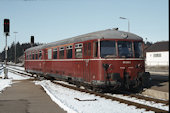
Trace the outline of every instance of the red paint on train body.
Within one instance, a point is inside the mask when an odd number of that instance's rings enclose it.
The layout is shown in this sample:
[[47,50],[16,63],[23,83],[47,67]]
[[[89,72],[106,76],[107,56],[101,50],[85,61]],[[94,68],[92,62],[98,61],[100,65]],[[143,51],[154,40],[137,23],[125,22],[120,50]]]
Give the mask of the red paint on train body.
[[[149,74],[145,72],[145,65],[143,55],[143,39],[135,35],[130,33],[113,30],[105,30],[75,37],[61,41],[31,48],[25,51],[25,70],[29,72],[38,74],[44,76],[49,76],[55,78],[59,78],[65,80],[71,81],[77,84],[77,83],[94,87],[105,88],[112,88],[114,89],[121,86],[124,86],[128,88],[141,86],[149,79]],[[94,38],[90,38],[92,34]],[[97,36],[104,35],[101,37]]]

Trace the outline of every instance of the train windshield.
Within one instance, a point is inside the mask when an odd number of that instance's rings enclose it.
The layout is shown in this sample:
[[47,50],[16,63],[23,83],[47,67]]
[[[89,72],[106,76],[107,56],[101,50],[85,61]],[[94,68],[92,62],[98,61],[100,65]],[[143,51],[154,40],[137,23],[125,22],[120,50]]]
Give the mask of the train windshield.
[[135,58],[142,58],[143,56],[142,46],[142,42],[134,42],[134,50]]
[[118,51],[119,57],[124,58],[132,58],[133,57],[132,46],[132,42],[124,41],[118,41]]
[[101,41],[101,47],[100,45],[101,55],[102,58],[112,57],[116,57],[117,55],[116,54],[116,50],[115,41],[105,40],[107,41]]

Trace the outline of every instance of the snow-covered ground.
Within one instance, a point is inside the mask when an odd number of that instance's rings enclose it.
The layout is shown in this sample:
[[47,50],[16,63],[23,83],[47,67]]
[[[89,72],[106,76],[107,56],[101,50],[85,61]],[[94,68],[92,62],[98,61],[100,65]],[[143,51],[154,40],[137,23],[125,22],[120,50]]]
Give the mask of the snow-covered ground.
[[[69,113],[155,113],[151,111],[145,111],[145,109],[138,109],[134,106],[129,106],[125,104],[110,100],[102,98],[97,96],[84,93],[66,88],[63,87],[55,84],[50,81],[46,80],[42,80],[44,81],[34,81],[36,85],[41,85],[49,96],[50,96],[53,101]],[[14,80],[18,80],[29,79],[29,77],[25,77],[21,76],[8,72],[8,75],[9,79],[0,79],[0,93],[6,87],[10,87],[13,82],[11,81]],[[152,105],[150,106],[161,108],[161,106],[151,102],[150,103],[144,102],[142,103],[146,103]],[[121,95],[119,95],[119,97],[124,98],[126,98],[133,101],[140,101],[135,99],[127,97],[121,97]],[[3,78],[4,76],[3,70],[0,70],[0,78]],[[162,109],[169,110],[169,106],[164,106],[166,107],[162,107]],[[21,67],[16,67],[14,68],[18,68],[22,70],[25,68]],[[83,101],[81,101],[77,100],[79,99]]]
[[[68,112],[72,113],[73,111],[79,113],[126,113],[154,113],[151,111],[145,111],[145,109],[138,109],[134,106],[129,106],[125,104],[117,102],[118,101],[112,101],[107,99],[101,98],[97,96],[84,93],[66,88],[63,87],[55,84],[47,80],[43,80],[45,81],[36,81],[35,84],[37,84],[41,85],[54,102],[55,102]],[[91,101],[79,101],[76,99],[85,100],[93,100]],[[71,112],[69,111],[72,110]]]
[[21,76],[8,72],[8,79],[3,79],[4,77],[4,72],[1,66],[0,68],[0,92],[6,88],[6,87],[10,87],[13,82],[11,81],[14,80],[23,80],[31,78],[29,77],[25,77]]

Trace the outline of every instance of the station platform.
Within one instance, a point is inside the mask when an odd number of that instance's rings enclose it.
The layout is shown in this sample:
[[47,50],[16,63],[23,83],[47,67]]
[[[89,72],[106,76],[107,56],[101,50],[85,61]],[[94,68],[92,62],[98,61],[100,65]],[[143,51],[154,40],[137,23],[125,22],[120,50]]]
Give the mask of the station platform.
[[36,85],[30,80],[22,80],[18,81],[13,81],[12,87],[8,87],[1,95],[0,93],[0,113],[67,113],[55,103],[53,102],[49,96],[48,96],[40,85]]
[[166,70],[158,70],[156,71],[152,70],[148,70],[146,71],[150,72],[151,76],[151,80],[149,86],[149,88],[144,90],[144,92],[142,94],[157,98],[162,99],[169,100],[169,69],[168,71]]

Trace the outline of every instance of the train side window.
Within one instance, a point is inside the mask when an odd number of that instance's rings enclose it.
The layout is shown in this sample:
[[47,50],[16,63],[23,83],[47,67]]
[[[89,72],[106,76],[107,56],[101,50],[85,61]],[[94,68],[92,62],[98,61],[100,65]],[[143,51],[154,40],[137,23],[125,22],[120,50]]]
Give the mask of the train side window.
[[91,56],[91,43],[85,43],[84,46],[84,55],[85,57],[90,56]]
[[81,43],[79,44],[75,44],[75,57],[78,58],[82,58],[82,50],[83,44]]
[[93,45],[93,57],[97,57],[98,55],[98,42],[94,42]]
[[91,43],[88,43],[88,56],[91,56]]
[[86,42],[84,45],[84,56],[87,56],[87,48],[88,46]]
[[38,59],[38,52],[36,50],[35,59]]
[[32,56],[30,51],[29,55],[29,59],[33,59],[30,57]]
[[34,52],[32,52],[32,59],[34,60],[35,59]]
[[57,48],[53,48],[53,59],[57,59]]
[[71,59],[72,57],[72,45],[68,46],[67,47],[66,49],[67,59]]
[[59,58],[62,59],[64,58],[64,47],[60,47],[59,50]]
[[39,51],[39,59],[42,59],[42,51]]
[[52,59],[52,49],[48,49],[48,59]]
[[27,61],[29,57],[29,53],[26,53],[26,59]]
[[44,51],[44,59],[47,59],[48,57],[48,51],[46,51],[48,50]]

